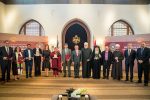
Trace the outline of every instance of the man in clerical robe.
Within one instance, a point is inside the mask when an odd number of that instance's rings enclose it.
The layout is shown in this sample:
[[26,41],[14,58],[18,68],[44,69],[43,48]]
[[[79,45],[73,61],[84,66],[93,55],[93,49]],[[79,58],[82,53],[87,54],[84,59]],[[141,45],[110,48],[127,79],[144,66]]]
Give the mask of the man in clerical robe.
[[120,46],[121,45],[117,44],[115,46],[115,51],[113,53],[113,79],[115,79],[120,80],[122,77],[122,61],[124,58],[123,54],[120,50]]
[[67,42],[64,46],[64,49],[62,51],[62,63],[63,67],[64,77],[66,77],[66,65],[67,67],[68,73],[68,77],[71,77],[71,66],[70,68],[71,62],[71,51],[68,47],[68,46]]
[[91,65],[90,67],[91,64],[90,63],[92,55],[92,49],[88,47],[88,43],[86,41],[84,44],[84,48],[82,48],[82,77],[85,78],[89,78],[91,75]]

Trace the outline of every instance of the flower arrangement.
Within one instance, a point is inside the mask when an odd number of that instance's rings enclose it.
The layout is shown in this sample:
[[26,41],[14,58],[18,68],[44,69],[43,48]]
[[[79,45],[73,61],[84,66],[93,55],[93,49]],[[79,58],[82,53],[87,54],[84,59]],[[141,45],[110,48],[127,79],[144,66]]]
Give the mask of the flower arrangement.
[[87,89],[81,88],[80,88],[76,90],[71,93],[71,97],[78,98],[80,98],[82,94],[86,94],[87,93]]

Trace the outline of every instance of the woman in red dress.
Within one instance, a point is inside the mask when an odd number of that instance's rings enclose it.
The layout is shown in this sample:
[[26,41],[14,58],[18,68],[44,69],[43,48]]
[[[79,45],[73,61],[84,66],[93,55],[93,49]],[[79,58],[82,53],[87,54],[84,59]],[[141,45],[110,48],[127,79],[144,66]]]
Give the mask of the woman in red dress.
[[59,74],[60,71],[61,73],[61,55],[57,47],[55,47],[53,52],[51,52],[50,57],[51,55],[52,62],[51,62],[52,64],[51,69],[52,67],[54,77],[58,76]]

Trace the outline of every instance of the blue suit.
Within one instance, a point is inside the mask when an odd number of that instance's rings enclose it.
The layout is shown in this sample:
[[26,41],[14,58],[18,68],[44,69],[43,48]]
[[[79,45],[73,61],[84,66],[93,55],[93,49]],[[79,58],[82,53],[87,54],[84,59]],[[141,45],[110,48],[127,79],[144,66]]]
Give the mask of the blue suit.
[[128,80],[129,72],[129,68],[130,70],[130,79],[132,82],[133,78],[133,73],[134,61],[136,57],[136,51],[132,49],[131,48],[130,55],[128,51],[129,51],[128,48],[127,51],[126,49],[124,53],[125,59],[125,66],[126,76],[126,80]]
[[[25,52],[23,53],[25,60],[26,74],[26,78],[31,77],[32,77],[32,73],[33,59],[33,55],[34,57],[33,50],[31,49],[27,49],[23,51]],[[30,54],[32,58],[31,59],[27,59],[29,56],[28,50],[30,50]]]

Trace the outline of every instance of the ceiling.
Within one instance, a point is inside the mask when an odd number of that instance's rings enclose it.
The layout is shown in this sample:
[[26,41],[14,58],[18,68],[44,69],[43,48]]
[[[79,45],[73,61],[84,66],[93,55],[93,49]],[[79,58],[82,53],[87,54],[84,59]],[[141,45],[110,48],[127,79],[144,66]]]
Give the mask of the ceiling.
[[0,0],[2,2],[5,4],[132,4],[136,5],[140,4],[145,5],[150,4],[150,0]]

